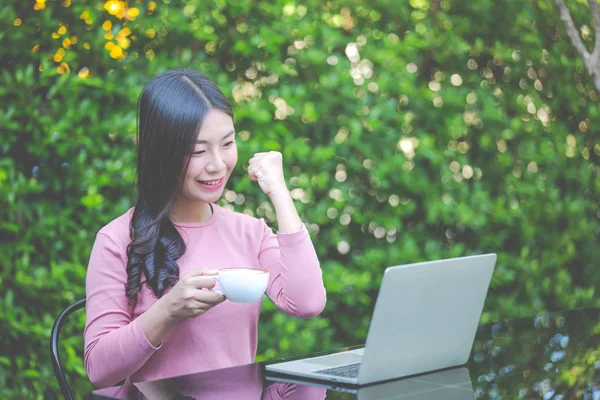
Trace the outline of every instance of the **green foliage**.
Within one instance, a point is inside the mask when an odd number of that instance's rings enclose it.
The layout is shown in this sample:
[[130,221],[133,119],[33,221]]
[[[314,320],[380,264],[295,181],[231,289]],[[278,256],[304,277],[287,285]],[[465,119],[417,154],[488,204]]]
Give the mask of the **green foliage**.
[[[23,2],[12,0],[1,7],[0,59],[4,68],[0,76],[0,234],[1,240],[0,299],[0,397],[35,398],[57,390],[47,351],[50,328],[60,309],[84,295],[85,265],[97,230],[132,206],[135,153],[135,108],[137,96],[148,77],[170,68],[192,68],[208,74],[234,102],[241,161],[221,202],[275,223],[273,210],[259,188],[245,177],[244,165],[255,151],[282,150],[289,186],[317,247],[328,292],[328,306],[320,318],[300,321],[277,312],[269,301],[265,301],[259,341],[259,360],[333,348],[363,342],[382,271],[389,265],[496,251],[498,263],[481,322],[582,306],[599,306],[595,294],[600,275],[598,268],[600,157],[598,95],[565,35],[551,1],[360,1],[189,1],[129,2],[74,1]],[[82,316],[65,330],[63,356],[76,392],[90,390],[82,365]],[[576,2],[571,6],[576,22],[592,25],[586,6]]]

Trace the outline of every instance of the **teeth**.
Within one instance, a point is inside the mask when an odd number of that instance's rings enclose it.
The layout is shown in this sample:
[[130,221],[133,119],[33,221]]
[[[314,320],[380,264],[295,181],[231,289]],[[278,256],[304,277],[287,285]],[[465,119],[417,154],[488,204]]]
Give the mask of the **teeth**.
[[203,184],[208,185],[216,185],[220,183],[220,180],[214,180],[212,181],[199,181]]

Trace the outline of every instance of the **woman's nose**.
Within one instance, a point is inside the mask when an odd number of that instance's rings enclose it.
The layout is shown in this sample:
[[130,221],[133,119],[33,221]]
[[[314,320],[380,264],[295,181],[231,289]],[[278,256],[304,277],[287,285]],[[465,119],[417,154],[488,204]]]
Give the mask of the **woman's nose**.
[[215,155],[209,162],[207,165],[207,168],[206,168],[208,172],[217,172],[222,171],[225,167],[226,166],[224,161],[222,157],[218,155]]

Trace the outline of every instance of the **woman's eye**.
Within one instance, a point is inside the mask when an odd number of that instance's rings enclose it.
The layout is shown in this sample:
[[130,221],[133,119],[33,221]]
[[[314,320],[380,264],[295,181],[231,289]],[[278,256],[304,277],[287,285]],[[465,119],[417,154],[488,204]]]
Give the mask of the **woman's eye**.
[[198,150],[200,151],[195,151],[194,150],[193,155],[200,155],[206,152],[203,150]]
[[228,147],[235,143],[234,141],[229,141],[231,142],[227,142],[224,146],[224,147]]

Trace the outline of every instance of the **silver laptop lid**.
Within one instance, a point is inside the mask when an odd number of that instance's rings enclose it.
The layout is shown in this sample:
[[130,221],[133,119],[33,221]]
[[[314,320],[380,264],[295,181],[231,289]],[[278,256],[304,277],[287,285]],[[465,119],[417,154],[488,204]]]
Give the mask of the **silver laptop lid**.
[[465,364],[468,359],[496,261],[496,254],[480,255],[391,267],[385,270],[369,329],[362,362],[357,383],[363,384]]

